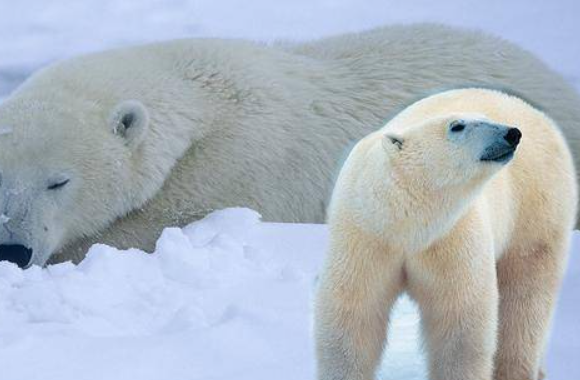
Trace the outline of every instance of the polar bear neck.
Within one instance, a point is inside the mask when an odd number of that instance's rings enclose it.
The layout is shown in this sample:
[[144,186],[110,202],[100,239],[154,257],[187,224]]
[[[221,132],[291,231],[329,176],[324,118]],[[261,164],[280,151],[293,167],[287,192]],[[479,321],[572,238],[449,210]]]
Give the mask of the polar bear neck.
[[[469,200],[465,199],[459,201],[451,194],[443,191],[423,196],[416,192],[411,194],[408,190],[398,189],[400,200],[397,204],[391,204],[392,212],[395,216],[390,227],[384,231],[390,231],[385,238],[389,240],[391,245],[399,246],[402,250],[412,253],[424,250],[434,242],[449,233],[469,208]],[[406,240],[401,240],[401,236],[406,236]]]
[[[355,212],[355,218],[363,227],[377,236],[389,247],[411,254],[422,251],[439,239],[449,233],[458,222],[469,210],[473,201],[481,192],[481,187],[470,189],[448,189],[437,191],[432,189],[416,187],[411,188],[403,181],[399,181],[392,172],[389,180],[385,182],[384,186],[365,187],[357,188],[360,195],[356,198],[360,204],[353,209],[365,212]],[[376,204],[383,204],[382,208],[377,208]],[[461,192],[461,196],[456,195]]]

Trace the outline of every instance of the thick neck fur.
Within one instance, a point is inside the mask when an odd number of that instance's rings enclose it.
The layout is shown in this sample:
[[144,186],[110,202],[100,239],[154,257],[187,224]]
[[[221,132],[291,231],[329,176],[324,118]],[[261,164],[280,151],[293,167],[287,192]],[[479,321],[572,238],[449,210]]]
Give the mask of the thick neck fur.
[[[388,246],[406,253],[413,254],[424,250],[437,240],[449,233],[459,220],[467,212],[472,201],[480,192],[477,187],[465,186],[458,188],[435,189],[420,179],[410,183],[407,178],[395,169],[385,181],[384,186],[361,189],[368,194],[360,199],[369,199],[375,206],[371,207],[360,205],[359,210],[367,210],[356,219],[367,221],[366,226]],[[377,204],[383,204],[383,208],[375,208]],[[381,203],[375,203],[378,195]]]

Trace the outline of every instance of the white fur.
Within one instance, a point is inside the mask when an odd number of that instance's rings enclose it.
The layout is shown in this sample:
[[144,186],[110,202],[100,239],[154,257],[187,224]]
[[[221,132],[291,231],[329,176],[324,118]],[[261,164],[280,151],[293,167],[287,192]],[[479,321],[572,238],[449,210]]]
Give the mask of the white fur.
[[[561,133],[551,119],[520,99],[497,91],[473,88],[449,91],[428,97],[409,106],[383,128],[362,139],[352,150],[337,180],[329,212],[330,247],[316,302],[316,331],[319,380],[371,380],[383,350],[389,313],[398,295],[406,290],[419,304],[429,361],[430,380],[539,380],[542,372],[540,366],[551,317],[565,266],[570,237],[578,206],[578,187],[572,157]],[[515,126],[522,131],[523,136],[511,162],[482,161],[491,148],[506,149],[506,132]],[[459,133],[451,130],[458,122],[466,126]]]
[[[268,220],[291,222],[323,222],[335,172],[348,145],[382,125],[391,113],[417,97],[439,89],[476,83],[513,88],[548,110],[562,128],[575,152],[579,149],[580,99],[563,80],[530,54],[502,40],[474,32],[461,31],[433,25],[382,28],[303,44],[282,44],[267,46],[242,41],[210,39],[182,40],[103,52],[65,61],[39,71],[0,106],[0,126],[13,126],[14,134],[0,136],[0,171],[7,181],[3,193],[19,182],[28,190],[9,200],[19,209],[6,213],[12,219],[13,237],[0,230],[0,243],[13,240],[35,248],[34,263],[41,264],[54,252],[61,252],[55,260],[72,259],[79,261],[90,244],[99,241],[122,248],[133,246],[151,250],[163,226],[186,224],[212,210],[232,206],[246,206],[257,210]],[[134,145],[113,132],[111,118],[116,108],[130,99],[143,105],[149,121]],[[49,176],[68,170],[75,176],[60,193],[60,204],[41,192]]]

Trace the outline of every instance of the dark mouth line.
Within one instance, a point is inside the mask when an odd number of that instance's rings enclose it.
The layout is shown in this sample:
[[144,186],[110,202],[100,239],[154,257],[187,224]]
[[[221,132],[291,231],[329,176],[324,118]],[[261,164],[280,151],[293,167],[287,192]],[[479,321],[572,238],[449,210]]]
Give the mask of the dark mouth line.
[[510,150],[494,156],[489,157],[485,157],[481,158],[481,161],[503,161],[503,159],[505,159],[511,156],[513,156],[515,150]]

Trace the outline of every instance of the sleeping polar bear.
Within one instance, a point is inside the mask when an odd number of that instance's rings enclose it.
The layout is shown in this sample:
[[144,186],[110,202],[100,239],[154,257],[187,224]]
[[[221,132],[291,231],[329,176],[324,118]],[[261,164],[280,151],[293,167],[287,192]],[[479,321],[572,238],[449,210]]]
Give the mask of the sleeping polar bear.
[[97,53],[57,63],[33,75],[0,106],[0,129],[13,132],[0,135],[0,204],[4,215],[0,232],[0,257],[20,264],[44,264],[52,255],[54,261],[70,259],[80,261],[89,246],[97,241],[121,248],[136,247],[151,251],[163,226],[187,224],[212,210],[232,206],[245,206],[259,211],[267,221],[323,222],[335,171],[346,146],[383,124],[390,113],[418,97],[442,88],[473,84],[509,87],[522,93],[525,97],[545,108],[558,122],[575,152],[579,150],[580,100],[563,79],[530,54],[498,38],[432,25],[389,27],[302,44],[267,46],[243,41],[210,39],[181,40]]
[[351,152],[339,175],[329,210],[330,246],[316,302],[316,328],[319,380],[372,380],[383,349],[389,312],[398,296],[405,291],[419,304],[428,355],[430,380],[538,380],[547,333],[564,269],[577,207],[578,191],[572,157],[561,134],[550,118],[518,98],[495,91],[479,89],[465,89],[440,93],[413,104],[389,122],[384,128],[362,139]]

